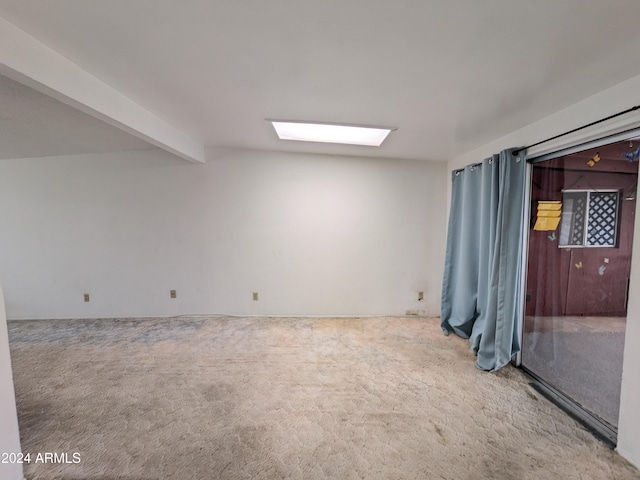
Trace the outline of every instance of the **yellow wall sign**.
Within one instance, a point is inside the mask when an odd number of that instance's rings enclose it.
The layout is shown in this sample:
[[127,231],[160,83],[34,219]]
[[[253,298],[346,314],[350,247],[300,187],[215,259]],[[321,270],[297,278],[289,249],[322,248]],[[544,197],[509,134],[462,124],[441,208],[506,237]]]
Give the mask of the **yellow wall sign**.
[[558,201],[539,201],[537,208],[537,217],[533,229],[537,231],[555,231],[559,225],[561,216],[562,202]]

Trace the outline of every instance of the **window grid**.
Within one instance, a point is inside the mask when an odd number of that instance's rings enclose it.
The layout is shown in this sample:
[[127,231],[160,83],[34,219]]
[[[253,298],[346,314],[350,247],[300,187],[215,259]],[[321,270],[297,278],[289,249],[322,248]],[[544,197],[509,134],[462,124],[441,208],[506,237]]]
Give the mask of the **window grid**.
[[589,194],[575,196],[573,200],[573,215],[571,243],[573,245],[584,245],[584,235],[588,214],[587,216],[589,200],[588,202]]
[[[571,221],[567,224],[563,221],[561,229],[559,248],[578,248],[615,247],[617,243],[617,235],[619,211],[619,191],[609,190],[605,191],[601,190],[594,191],[586,190],[568,190],[563,192],[563,215],[565,215],[565,205],[567,209],[566,213],[571,217]],[[568,233],[562,232],[566,228],[570,229]]]
[[587,232],[587,246],[615,246],[618,209],[618,192],[592,192],[589,196],[589,210]]

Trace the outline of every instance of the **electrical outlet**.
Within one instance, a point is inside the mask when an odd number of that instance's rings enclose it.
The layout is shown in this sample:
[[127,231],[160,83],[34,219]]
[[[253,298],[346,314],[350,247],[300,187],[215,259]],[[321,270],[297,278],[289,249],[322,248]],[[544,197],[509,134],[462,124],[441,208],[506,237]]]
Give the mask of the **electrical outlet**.
[[170,290],[170,298],[175,299],[177,297],[176,290]]
[[259,300],[259,296],[258,292],[253,292],[253,301],[257,301]]
[[424,300],[424,293],[423,291],[419,291],[418,294],[418,301],[420,301]]
[[90,295],[89,293],[85,293],[84,296],[84,302],[90,302]]

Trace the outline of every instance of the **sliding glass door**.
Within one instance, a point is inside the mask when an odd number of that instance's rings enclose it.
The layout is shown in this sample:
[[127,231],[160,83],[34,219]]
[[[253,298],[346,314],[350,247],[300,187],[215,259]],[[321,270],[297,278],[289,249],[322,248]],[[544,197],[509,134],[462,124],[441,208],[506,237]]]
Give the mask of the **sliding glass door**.
[[526,309],[523,333],[522,366],[613,430],[617,429],[628,294],[640,149],[640,141],[626,140],[535,163],[532,170],[531,215],[526,294]]

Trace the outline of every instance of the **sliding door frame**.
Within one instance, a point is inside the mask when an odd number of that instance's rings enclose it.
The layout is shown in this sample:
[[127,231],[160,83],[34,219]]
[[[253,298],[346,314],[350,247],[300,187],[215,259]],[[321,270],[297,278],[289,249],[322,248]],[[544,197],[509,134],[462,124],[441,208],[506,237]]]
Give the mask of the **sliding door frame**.
[[525,197],[521,227],[523,243],[520,270],[521,274],[520,289],[519,296],[520,296],[518,320],[518,332],[520,347],[514,358],[514,365],[521,368],[522,362],[522,351],[524,336],[524,323],[526,307],[526,285],[528,264],[529,242],[529,221],[531,208],[532,180],[533,165],[528,159],[525,174],[525,190],[524,195]]
[[[520,294],[520,309],[518,321],[518,328],[520,343],[520,349],[513,359],[513,363],[531,377],[537,389],[550,400],[589,429],[597,436],[612,446],[617,445],[617,431],[612,429],[554,388],[522,365],[522,349],[524,345],[524,328],[526,305],[526,284],[528,273],[529,244],[533,165],[563,156],[625,140],[629,140],[640,137],[640,128],[635,128],[578,143],[570,143],[551,152],[531,156],[527,161],[525,185],[525,206],[523,210],[522,233],[523,242],[522,247]],[[640,201],[636,207],[636,213],[640,213]]]

